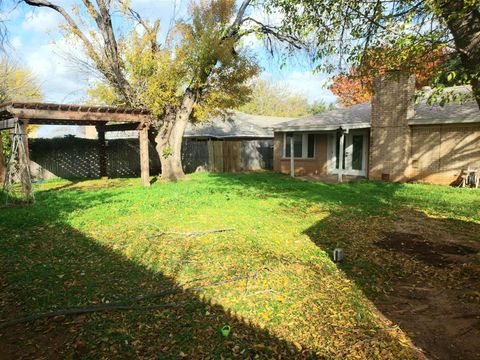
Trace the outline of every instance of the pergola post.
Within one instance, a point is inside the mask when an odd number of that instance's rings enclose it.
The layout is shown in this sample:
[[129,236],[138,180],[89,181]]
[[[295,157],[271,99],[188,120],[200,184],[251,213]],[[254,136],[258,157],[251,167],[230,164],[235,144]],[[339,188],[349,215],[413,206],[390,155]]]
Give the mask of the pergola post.
[[140,159],[141,182],[143,186],[150,186],[149,175],[149,164],[148,131],[148,126],[144,126],[140,129],[139,133]]
[[293,133],[291,133],[290,140],[290,175],[291,177],[295,177],[295,173],[294,154],[294,142]]
[[103,180],[104,179],[108,178],[107,163],[107,150],[105,134],[105,128],[103,124],[101,125],[97,125],[96,128],[98,136],[98,148],[99,158],[100,176]]
[[[24,154],[19,154],[20,168],[24,170],[21,173],[21,177],[22,189],[24,194],[29,201],[33,199],[32,182],[31,184],[30,169],[29,147],[28,140],[28,120],[19,120],[20,129],[21,133],[21,140],[23,144],[23,148]],[[22,147],[19,148],[22,149]]]
[[340,127],[339,151],[339,159],[338,178],[338,182],[342,182],[343,181],[343,177],[344,157],[344,148],[345,138],[345,134],[344,130]]

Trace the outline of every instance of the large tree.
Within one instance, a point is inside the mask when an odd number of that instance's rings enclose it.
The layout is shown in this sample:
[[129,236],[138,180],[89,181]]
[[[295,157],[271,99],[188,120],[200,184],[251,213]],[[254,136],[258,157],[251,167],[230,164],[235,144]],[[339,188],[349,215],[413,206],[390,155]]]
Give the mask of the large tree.
[[[239,45],[241,37],[253,33],[276,37],[295,47],[299,47],[293,36],[277,34],[276,28],[261,23],[248,15],[251,0],[245,0],[237,10],[234,0],[213,0],[192,3],[190,17],[186,20],[176,22],[162,42],[159,35],[160,21],[147,21],[125,1],[121,0],[82,0],[82,5],[71,11],[47,0],[24,0],[28,5],[49,8],[61,14],[65,21],[63,28],[70,34],[80,39],[88,57],[87,65],[98,72],[101,82],[92,93],[116,105],[150,108],[153,115],[152,129],[154,133],[154,141],[161,160],[162,178],[175,181],[184,177],[181,160],[181,149],[183,134],[189,120],[200,120],[210,114],[222,113],[225,109],[235,107],[247,99],[248,91],[247,81],[259,71],[252,57]],[[121,21],[123,27],[130,27],[129,34],[123,37],[113,24],[114,20]],[[122,13],[124,17],[120,20],[112,18],[114,13]]]
[[408,70],[410,64],[408,60],[418,58],[442,48],[453,48],[460,56],[466,75],[465,82],[472,84],[473,94],[480,107],[480,12],[479,8],[480,0],[293,0],[265,0],[265,8],[267,12],[276,11],[283,17],[283,34],[299,34],[310,40],[316,48],[315,59],[321,63],[323,69],[330,71],[341,68],[358,66],[362,64],[369,49],[388,48],[390,57],[386,58],[387,65]]

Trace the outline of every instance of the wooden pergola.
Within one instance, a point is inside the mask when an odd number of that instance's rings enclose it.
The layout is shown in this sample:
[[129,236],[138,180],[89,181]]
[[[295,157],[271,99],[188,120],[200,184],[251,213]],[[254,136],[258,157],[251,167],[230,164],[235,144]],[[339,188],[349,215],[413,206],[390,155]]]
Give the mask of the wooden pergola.
[[0,131],[14,128],[17,122],[22,128],[22,137],[25,147],[28,160],[28,137],[27,128],[28,124],[37,125],[62,125],[95,126],[98,133],[100,166],[100,177],[107,177],[107,151],[105,137],[105,132],[116,131],[139,130],[141,181],[144,186],[150,186],[149,176],[148,131],[151,117],[149,110],[110,107],[58,104],[31,102],[11,102],[0,105]]

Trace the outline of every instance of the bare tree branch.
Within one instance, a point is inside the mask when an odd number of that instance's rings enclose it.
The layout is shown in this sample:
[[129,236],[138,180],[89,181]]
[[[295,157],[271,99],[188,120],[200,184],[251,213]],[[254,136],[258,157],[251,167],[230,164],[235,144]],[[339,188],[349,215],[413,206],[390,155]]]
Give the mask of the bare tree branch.
[[288,43],[291,46],[297,49],[301,49],[304,47],[304,43],[298,38],[292,35],[286,34],[282,34],[278,28],[274,26],[266,25],[257,20],[250,17],[246,17],[242,22],[243,23],[251,22],[258,26],[256,29],[246,30],[242,32],[241,37],[251,33],[259,32],[263,34],[268,36],[272,36],[282,42]]
[[74,35],[78,37],[84,45],[90,58],[94,61],[98,69],[105,78],[109,80],[118,92],[127,99],[131,100],[131,88],[122,71],[123,64],[118,53],[118,48],[116,39],[113,30],[108,4],[103,0],[96,0],[100,10],[98,12],[89,0],[83,0],[84,3],[90,15],[96,23],[104,40],[104,54],[105,59],[97,52],[93,44],[80,28],[72,17],[66,12],[64,8],[47,0],[24,0],[26,4],[36,7],[46,7],[54,10],[63,16]]

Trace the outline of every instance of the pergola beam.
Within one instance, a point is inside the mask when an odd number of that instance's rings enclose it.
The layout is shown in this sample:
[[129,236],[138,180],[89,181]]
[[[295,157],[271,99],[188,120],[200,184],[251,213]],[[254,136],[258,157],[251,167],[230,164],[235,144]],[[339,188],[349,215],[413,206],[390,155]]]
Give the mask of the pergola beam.
[[39,109],[19,109],[11,107],[7,107],[7,111],[14,117],[21,119],[28,119],[31,124],[40,124],[55,121],[74,121],[97,122],[141,122],[141,123],[149,121],[149,115],[141,114],[115,113],[87,112]]

